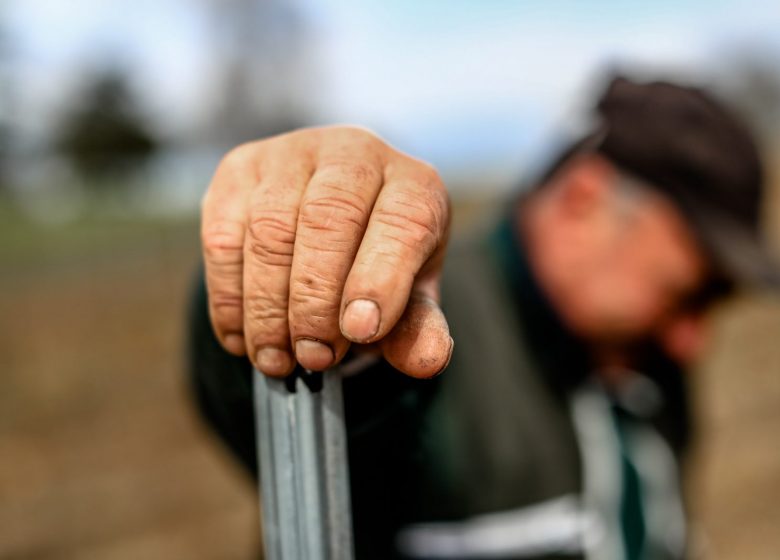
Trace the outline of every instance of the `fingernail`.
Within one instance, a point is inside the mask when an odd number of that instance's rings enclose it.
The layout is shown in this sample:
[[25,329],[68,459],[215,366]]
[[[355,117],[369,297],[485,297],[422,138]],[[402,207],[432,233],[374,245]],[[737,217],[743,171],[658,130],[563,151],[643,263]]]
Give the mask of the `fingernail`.
[[360,342],[368,340],[375,336],[379,328],[380,318],[380,311],[376,303],[370,300],[364,299],[357,299],[350,302],[346,307],[342,321],[342,331],[345,336],[355,341]]
[[451,361],[453,355],[454,347],[454,339],[450,336],[450,343],[448,353],[448,357],[446,363],[435,373],[434,373],[432,377],[436,377],[445,371],[449,365]]
[[291,369],[292,363],[291,357],[287,352],[275,347],[265,347],[257,351],[256,358],[256,364],[258,369],[263,373],[270,375],[283,375]]
[[223,344],[226,350],[230,353],[236,355],[242,355],[246,353],[245,345],[245,341],[243,336],[239,334],[227,334],[224,338]]
[[334,354],[329,346],[321,342],[310,339],[299,339],[295,344],[295,352],[298,362],[305,368],[315,371],[321,371],[327,369],[332,363],[334,359]]

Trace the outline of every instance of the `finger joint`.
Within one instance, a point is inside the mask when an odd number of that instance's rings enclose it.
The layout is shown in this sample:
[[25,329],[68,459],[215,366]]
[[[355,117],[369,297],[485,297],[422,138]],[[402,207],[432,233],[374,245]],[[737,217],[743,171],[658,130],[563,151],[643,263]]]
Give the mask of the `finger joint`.
[[241,263],[243,258],[243,236],[244,225],[239,222],[227,220],[220,220],[205,226],[202,231],[202,245],[206,262],[215,265],[232,265]]
[[259,262],[271,266],[284,266],[288,267],[291,265],[296,232],[295,217],[294,212],[272,209],[256,209],[250,213],[248,250]]
[[386,228],[386,237],[394,239],[408,248],[417,251],[422,250],[426,253],[431,253],[439,243],[443,231],[441,214],[437,205],[431,201],[429,197],[406,196],[404,197],[397,197],[394,201],[375,210],[374,219]]

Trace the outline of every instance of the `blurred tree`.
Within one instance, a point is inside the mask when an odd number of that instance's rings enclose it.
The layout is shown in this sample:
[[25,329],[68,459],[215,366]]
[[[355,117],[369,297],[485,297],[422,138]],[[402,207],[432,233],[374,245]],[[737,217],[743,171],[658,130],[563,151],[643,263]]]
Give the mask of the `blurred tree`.
[[214,24],[213,33],[215,63],[218,70],[219,96],[220,101],[209,126],[210,132],[218,142],[234,143],[286,131],[308,123],[311,89],[307,84],[310,80],[309,61],[311,54],[311,44],[307,37],[303,19],[293,3],[279,0],[203,0]]
[[720,61],[720,71],[723,75],[723,88],[732,103],[743,115],[758,134],[767,142],[776,143],[780,142],[780,68],[775,57],[769,51],[755,48],[743,48],[736,50]]
[[66,116],[55,138],[55,148],[70,160],[76,170],[88,179],[99,179],[88,183],[117,185],[122,182],[104,180],[118,173],[132,174],[138,172],[159,147],[158,141],[144,126],[137,106],[123,74],[113,70],[99,72],[89,84],[81,98]]
[[0,192],[7,190],[8,184],[8,170],[10,154],[11,132],[10,119],[11,93],[10,75],[11,51],[10,41],[2,19],[3,12],[0,12]]

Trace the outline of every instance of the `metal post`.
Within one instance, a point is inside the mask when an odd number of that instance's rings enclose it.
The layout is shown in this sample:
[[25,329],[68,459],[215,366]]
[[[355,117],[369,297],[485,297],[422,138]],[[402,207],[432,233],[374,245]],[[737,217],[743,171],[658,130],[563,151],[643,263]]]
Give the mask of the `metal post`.
[[260,498],[266,560],[352,560],[353,552],[348,466],[340,372],[336,370],[313,373],[299,369],[285,379],[270,378],[255,370],[253,375],[258,459],[260,474]]

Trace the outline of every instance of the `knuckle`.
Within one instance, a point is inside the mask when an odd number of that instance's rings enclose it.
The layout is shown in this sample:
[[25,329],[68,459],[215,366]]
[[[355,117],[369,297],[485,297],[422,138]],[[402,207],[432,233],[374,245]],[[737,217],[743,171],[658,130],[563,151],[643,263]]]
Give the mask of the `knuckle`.
[[219,220],[204,226],[201,233],[201,239],[204,256],[207,263],[218,265],[240,264],[242,260],[244,233],[244,227],[242,223],[228,220]]
[[209,296],[212,320],[217,330],[231,331],[242,328],[243,306],[243,300],[241,296],[230,292],[219,290],[212,290]]
[[293,251],[296,233],[296,212],[262,208],[255,208],[250,212],[248,249],[252,255],[264,264],[274,266],[291,266]]
[[222,158],[218,166],[217,171],[230,173],[237,170],[242,170],[251,167],[253,161],[256,154],[257,144],[253,142],[248,142],[237,146],[229,150]]
[[199,208],[201,216],[206,215],[208,208],[212,206],[213,188],[213,183],[206,190],[201,197],[199,203]]
[[373,164],[366,161],[354,160],[327,160],[322,162],[317,171],[318,175],[337,183],[350,190],[354,190],[364,185],[377,183],[381,178],[381,171]]
[[388,229],[387,234],[412,249],[422,249],[430,253],[439,243],[442,230],[442,218],[438,202],[430,197],[410,194],[397,198],[383,207],[375,210],[375,218]]
[[291,287],[291,294],[290,296],[291,304],[312,303],[320,304],[324,303],[329,305],[338,300],[340,295],[339,282],[331,275],[313,268],[310,268],[297,274]]
[[241,294],[230,290],[215,288],[210,291],[209,297],[211,304],[215,311],[220,312],[232,312],[235,310],[241,310],[243,306],[243,299]]
[[280,311],[276,310],[263,310],[258,316],[247,316],[244,329],[246,338],[251,348],[257,348],[271,344],[272,345],[284,346],[289,337],[289,332],[286,326],[287,319],[284,310]]
[[443,181],[440,177],[437,170],[428,164],[423,164],[424,166],[415,180],[416,185],[415,189],[420,195],[426,199],[423,202],[431,207],[432,211],[437,213],[437,215],[442,216],[447,214],[449,209],[449,196]]
[[260,142],[252,142],[239,145],[226,153],[217,165],[213,178],[209,187],[201,200],[201,208],[206,209],[209,205],[215,191],[223,191],[245,183],[255,183],[259,180],[260,154]]
[[368,211],[359,197],[349,192],[337,192],[329,195],[305,201],[301,208],[299,218],[301,225],[316,230],[335,232],[351,232],[356,228],[363,228]]
[[247,329],[253,333],[277,334],[280,337],[286,337],[286,332],[282,332],[283,327],[287,319],[287,309],[286,294],[270,293],[255,293],[245,298],[247,299],[243,302],[247,325]]
[[226,153],[219,162],[209,185],[200,200],[200,209],[202,214],[206,214],[218,204],[225,194],[230,195],[238,188],[246,184],[254,184],[259,182],[261,157],[262,150],[260,148],[261,142],[252,142],[239,145]]
[[272,298],[251,298],[247,303],[247,319],[250,323],[250,328],[253,327],[256,331],[258,326],[268,325],[272,323],[276,325],[285,321],[286,317],[285,308],[271,303]]
[[382,145],[383,143],[381,139],[373,132],[369,129],[358,125],[340,125],[327,128],[331,133],[347,139],[352,143],[357,143],[367,145]]
[[340,301],[341,290],[339,284],[331,278],[320,272],[311,270],[297,276],[291,288],[290,297],[290,307],[291,313],[297,320],[315,318],[328,318],[337,315]]
[[416,179],[419,185],[427,189],[443,189],[443,181],[440,176],[437,169],[432,165],[426,162],[418,161],[418,169]]

